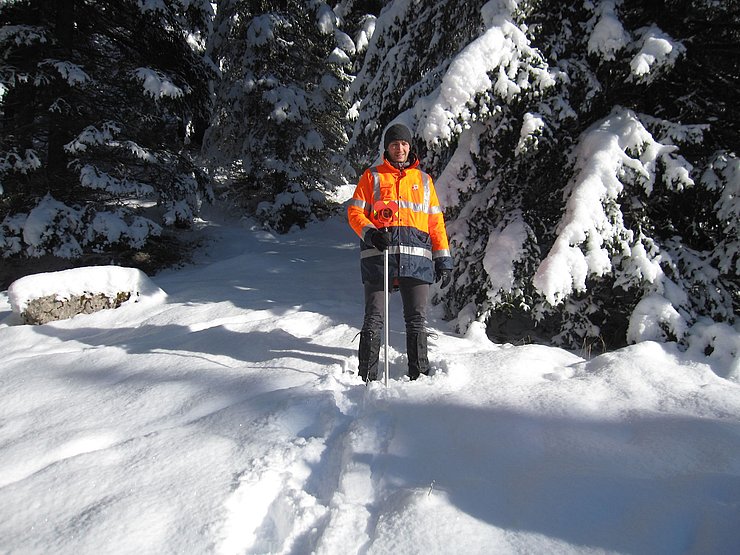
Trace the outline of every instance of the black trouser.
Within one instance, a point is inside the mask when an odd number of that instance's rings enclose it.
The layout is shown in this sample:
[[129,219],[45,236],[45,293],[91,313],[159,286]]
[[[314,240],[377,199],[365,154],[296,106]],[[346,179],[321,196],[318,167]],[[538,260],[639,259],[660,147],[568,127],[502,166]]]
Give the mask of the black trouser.
[[[412,379],[416,379],[420,373],[428,374],[427,348],[425,327],[429,288],[428,283],[412,278],[399,278],[398,283],[403,305],[403,311],[406,329],[408,363],[409,367],[408,375]],[[359,372],[364,381],[377,379],[377,372],[381,329],[383,325],[384,297],[384,289],[382,284],[366,284],[364,285],[365,293],[365,312],[359,352]]]
[[[403,305],[403,311],[407,334],[424,332],[425,327],[429,288],[429,284],[414,278],[399,278],[398,282]],[[363,330],[372,330],[379,333],[383,326],[384,294],[383,283],[376,284],[364,283],[365,297],[365,312],[363,326]]]

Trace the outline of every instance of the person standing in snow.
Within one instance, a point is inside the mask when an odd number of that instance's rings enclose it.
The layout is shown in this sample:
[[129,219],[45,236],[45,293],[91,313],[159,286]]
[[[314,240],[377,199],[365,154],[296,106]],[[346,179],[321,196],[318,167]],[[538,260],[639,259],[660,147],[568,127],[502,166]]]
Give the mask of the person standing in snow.
[[452,260],[443,215],[431,176],[420,170],[417,155],[411,150],[412,134],[406,125],[394,124],[387,129],[384,135],[384,151],[382,164],[367,169],[360,178],[347,210],[349,224],[360,238],[361,271],[365,297],[365,310],[358,355],[360,376],[365,382],[378,379],[378,364],[383,322],[384,290],[384,250],[389,252],[389,282],[400,291],[405,321],[409,379],[414,380],[430,371],[427,353],[426,313],[430,283],[437,281],[445,288],[451,281]]

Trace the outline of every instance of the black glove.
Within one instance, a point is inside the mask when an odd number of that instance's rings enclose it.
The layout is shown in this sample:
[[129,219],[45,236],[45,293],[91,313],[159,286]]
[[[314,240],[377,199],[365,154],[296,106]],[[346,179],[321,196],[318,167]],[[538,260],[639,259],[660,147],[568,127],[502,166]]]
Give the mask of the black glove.
[[445,288],[450,284],[452,277],[452,272],[447,269],[437,270],[435,276],[435,282],[441,282],[441,288]]
[[382,232],[377,229],[370,229],[366,234],[365,241],[373,246],[378,250],[383,251],[389,247],[391,243],[390,234],[386,232]]

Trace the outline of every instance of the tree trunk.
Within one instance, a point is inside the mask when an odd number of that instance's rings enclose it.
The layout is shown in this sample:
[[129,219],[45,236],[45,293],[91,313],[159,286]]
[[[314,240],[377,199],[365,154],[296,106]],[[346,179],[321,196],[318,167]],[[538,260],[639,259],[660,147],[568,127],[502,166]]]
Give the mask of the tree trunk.
[[[49,105],[56,108],[49,111],[48,116],[47,176],[50,191],[58,198],[64,197],[69,190],[69,183],[72,177],[67,167],[68,159],[64,147],[75,135],[71,128],[74,122],[69,111],[71,107],[70,96],[70,86],[59,76],[49,87]],[[55,43],[54,50],[56,58],[60,60],[71,60],[74,40],[75,0],[56,0],[53,4],[55,9],[54,16],[54,33]]]

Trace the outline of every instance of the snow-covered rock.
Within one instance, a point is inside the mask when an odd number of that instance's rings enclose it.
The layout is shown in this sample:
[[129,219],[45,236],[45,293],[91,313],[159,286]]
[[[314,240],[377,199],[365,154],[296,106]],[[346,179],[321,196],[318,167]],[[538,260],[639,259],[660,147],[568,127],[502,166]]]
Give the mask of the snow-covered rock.
[[110,265],[78,268],[54,272],[41,273],[23,277],[12,283],[8,289],[8,297],[13,312],[19,315],[25,323],[42,324],[51,321],[69,318],[78,314],[95,312],[103,309],[116,308],[127,302],[137,302],[143,299],[162,299],[167,295],[157,286],[141,270]]

